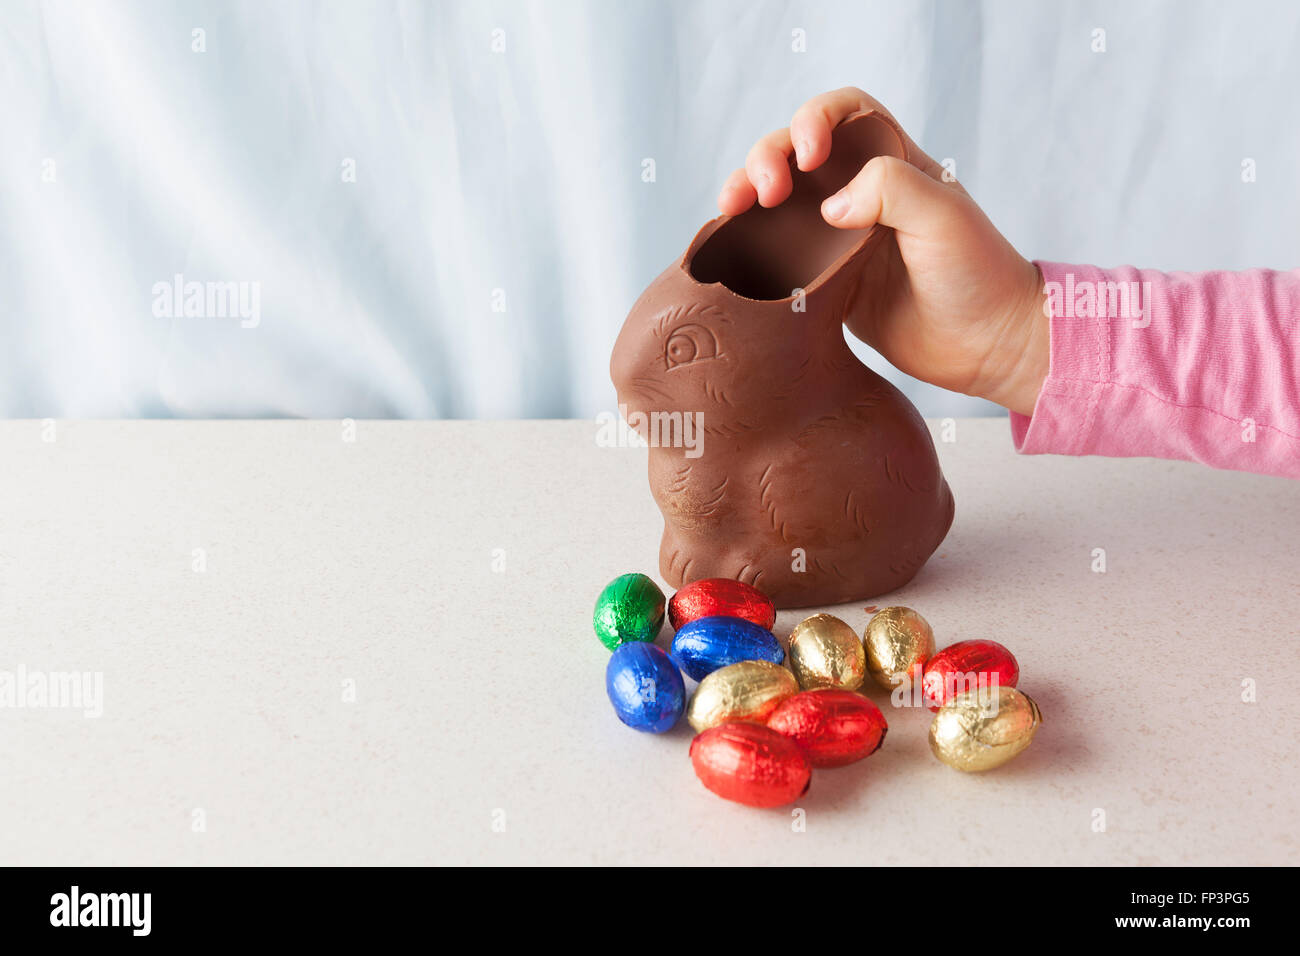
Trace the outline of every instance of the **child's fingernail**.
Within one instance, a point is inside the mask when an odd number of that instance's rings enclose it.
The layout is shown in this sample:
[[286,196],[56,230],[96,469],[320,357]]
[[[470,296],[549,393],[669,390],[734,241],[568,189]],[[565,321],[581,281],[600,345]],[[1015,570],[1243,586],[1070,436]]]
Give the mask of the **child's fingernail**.
[[846,192],[841,191],[826,199],[822,206],[823,215],[828,219],[837,220],[843,217],[849,209],[850,201]]
[[801,169],[809,152],[809,148],[807,142],[803,140],[796,140],[793,145],[797,164]]

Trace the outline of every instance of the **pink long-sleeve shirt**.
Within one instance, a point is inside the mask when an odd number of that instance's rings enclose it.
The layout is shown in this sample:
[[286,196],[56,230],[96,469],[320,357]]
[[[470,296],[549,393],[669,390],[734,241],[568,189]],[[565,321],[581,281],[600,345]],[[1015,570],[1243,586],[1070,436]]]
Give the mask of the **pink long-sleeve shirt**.
[[1185,459],[1221,468],[1300,478],[1300,271],[1249,270],[1244,272],[1168,273],[1125,267],[1111,269],[1040,262],[1050,311],[1050,370],[1031,416],[1011,414],[1012,437],[1018,452],[1124,457],[1143,456]]

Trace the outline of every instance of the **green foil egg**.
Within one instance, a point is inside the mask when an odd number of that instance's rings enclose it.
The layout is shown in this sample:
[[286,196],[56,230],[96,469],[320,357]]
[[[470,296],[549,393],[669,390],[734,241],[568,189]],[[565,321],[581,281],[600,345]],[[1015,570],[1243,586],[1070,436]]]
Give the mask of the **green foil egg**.
[[594,629],[601,642],[612,651],[625,643],[653,641],[657,636],[664,620],[666,599],[664,593],[652,579],[642,573],[629,573],[620,576],[609,583],[598,596],[594,612]]

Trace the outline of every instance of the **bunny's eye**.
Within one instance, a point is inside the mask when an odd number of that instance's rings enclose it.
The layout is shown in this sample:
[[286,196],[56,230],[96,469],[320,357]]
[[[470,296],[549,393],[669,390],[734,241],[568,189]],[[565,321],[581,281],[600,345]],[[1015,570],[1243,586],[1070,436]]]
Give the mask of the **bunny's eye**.
[[702,326],[694,324],[687,324],[674,329],[668,337],[665,347],[665,363],[668,370],[698,361],[717,357],[719,353],[717,340],[710,330]]

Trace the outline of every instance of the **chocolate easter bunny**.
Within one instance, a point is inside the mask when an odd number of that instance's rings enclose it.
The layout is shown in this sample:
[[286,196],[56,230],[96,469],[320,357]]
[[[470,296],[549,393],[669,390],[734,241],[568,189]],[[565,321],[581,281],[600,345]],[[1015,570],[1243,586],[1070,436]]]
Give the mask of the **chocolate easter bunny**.
[[[867,599],[896,589],[911,579],[942,541],[953,518],[953,502],[926,425],[905,396],[851,354],[842,326],[874,291],[867,265],[875,259],[877,269],[895,241],[891,230],[879,226],[864,230],[837,230],[822,220],[819,203],[845,184],[876,154],[907,158],[903,136],[891,119],[875,111],[850,117],[834,130],[831,157],[814,172],[793,171],[794,193],[781,205],[712,220],[699,232],[683,257],[648,286],[625,321],[611,356],[611,374],[625,415],[650,443],[650,487],[666,522],[659,556],[662,576],[674,587],[708,576],[740,579],[766,592],[779,607],[804,607]],[[681,423],[701,425],[699,434],[672,431]]]

